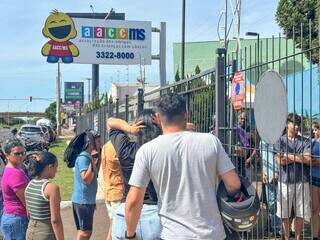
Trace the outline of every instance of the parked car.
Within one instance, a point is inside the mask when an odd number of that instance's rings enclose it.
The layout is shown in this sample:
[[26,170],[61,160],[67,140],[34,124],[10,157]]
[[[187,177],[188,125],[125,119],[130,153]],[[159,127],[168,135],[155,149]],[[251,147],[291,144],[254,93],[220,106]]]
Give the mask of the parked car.
[[55,131],[51,128],[51,126],[44,125],[40,125],[45,128],[46,128],[49,134],[49,141],[50,143],[56,140],[56,135]]
[[46,142],[50,143],[50,141],[51,143],[50,138],[51,140],[49,130],[45,125],[39,125],[41,129],[44,134],[44,138]]
[[39,150],[37,151],[47,150],[49,145],[49,143],[45,138],[45,134],[40,126],[25,124],[26,125],[22,125],[16,136],[21,139],[24,143],[27,151],[34,151]]

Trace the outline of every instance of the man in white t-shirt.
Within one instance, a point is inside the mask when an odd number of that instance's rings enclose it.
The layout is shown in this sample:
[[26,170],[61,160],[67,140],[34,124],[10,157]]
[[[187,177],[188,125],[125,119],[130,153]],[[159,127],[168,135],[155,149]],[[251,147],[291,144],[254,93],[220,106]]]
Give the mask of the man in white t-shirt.
[[135,239],[135,232],[141,209],[145,190],[150,180],[153,182],[158,198],[159,214],[162,226],[161,239],[170,240],[200,239],[205,240],[226,238],[216,199],[216,190],[218,175],[223,180],[230,196],[237,193],[240,188],[240,181],[229,158],[225,152],[219,140],[211,134],[186,131],[187,115],[185,98],[176,94],[169,94],[162,97],[158,104],[157,118],[161,125],[164,134],[145,144],[138,150],[129,184],[131,188],[127,197],[125,215],[127,227],[126,235],[127,239]]

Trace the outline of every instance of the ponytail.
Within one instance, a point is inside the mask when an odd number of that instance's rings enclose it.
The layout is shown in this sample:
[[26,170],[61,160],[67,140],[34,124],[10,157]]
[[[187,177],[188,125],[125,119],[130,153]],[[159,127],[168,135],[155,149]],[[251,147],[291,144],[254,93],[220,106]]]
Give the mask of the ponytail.
[[46,166],[53,164],[57,161],[57,159],[55,155],[49,152],[39,152],[31,155],[29,159],[29,163],[28,170],[32,178],[36,177],[41,175],[41,174],[44,170]]

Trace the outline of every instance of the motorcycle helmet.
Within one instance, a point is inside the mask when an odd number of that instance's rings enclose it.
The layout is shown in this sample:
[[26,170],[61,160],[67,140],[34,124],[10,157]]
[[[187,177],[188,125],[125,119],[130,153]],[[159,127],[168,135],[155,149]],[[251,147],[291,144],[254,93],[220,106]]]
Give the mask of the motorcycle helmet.
[[217,196],[217,200],[220,212],[225,225],[234,230],[240,232],[249,231],[257,222],[258,217],[260,209],[260,205],[259,198],[257,194],[256,190],[252,184],[245,178],[240,178],[241,184],[241,188],[239,193],[241,197],[236,199],[229,196],[223,181],[221,181],[218,187]]

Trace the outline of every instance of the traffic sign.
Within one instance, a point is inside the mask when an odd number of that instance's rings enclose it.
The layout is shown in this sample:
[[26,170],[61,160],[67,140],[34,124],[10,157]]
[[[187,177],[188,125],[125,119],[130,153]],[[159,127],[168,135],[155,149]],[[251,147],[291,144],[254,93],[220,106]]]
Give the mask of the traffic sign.
[[231,98],[232,104],[234,109],[237,110],[241,109],[243,101],[244,101],[245,97],[245,80],[241,72],[236,72],[234,75],[232,82],[232,91]]

